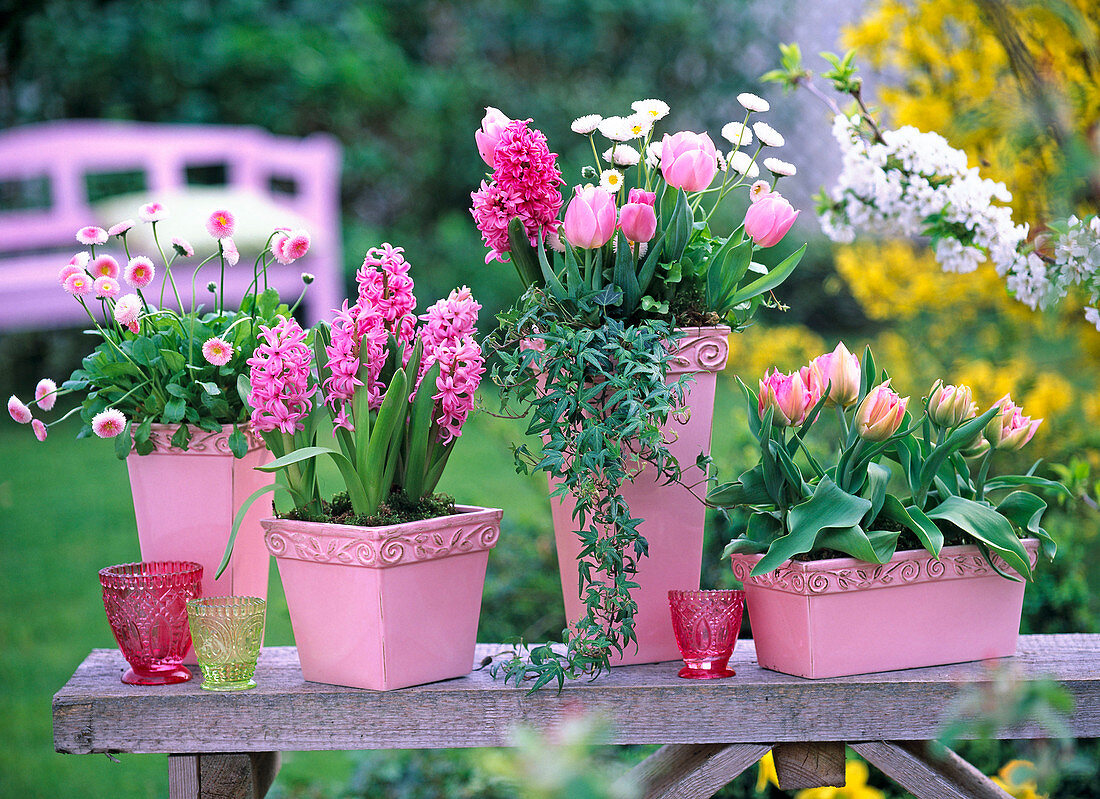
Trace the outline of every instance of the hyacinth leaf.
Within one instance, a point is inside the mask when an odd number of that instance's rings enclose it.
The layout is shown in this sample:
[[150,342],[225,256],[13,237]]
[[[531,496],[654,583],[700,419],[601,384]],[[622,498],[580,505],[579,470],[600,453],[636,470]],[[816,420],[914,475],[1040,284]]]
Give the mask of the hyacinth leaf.
[[821,531],[830,528],[844,528],[856,525],[866,514],[871,505],[870,501],[844,492],[829,477],[823,477],[818,484],[812,497],[788,511],[787,528],[790,532],[774,541],[765,555],[752,570],[751,575],[756,576],[772,571],[794,556],[810,551],[814,546]]
[[[432,493],[438,484],[456,442],[453,440],[447,444],[436,446],[434,451],[430,459],[431,464],[426,474],[424,488],[425,495]],[[432,430],[435,431],[435,425]]]
[[313,341],[314,359],[318,377],[318,382],[322,385],[326,384],[331,378],[331,371],[328,367],[329,360],[326,348],[331,344],[331,331],[327,323],[319,322],[314,329]]
[[731,308],[772,290],[782,284],[797,266],[807,249],[807,245],[803,244],[798,250],[789,256],[765,275],[747,284],[735,292],[729,299],[727,304]]
[[932,483],[934,477],[948,457],[968,444],[982,431],[987,424],[1000,410],[998,406],[994,406],[985,412],[961,425],[938,447],[936,447],[921,467],[918,491],[913,496],[920,496]]
[[[542,277],[551,294],[555,296],[559,301],[563,301],[567,299],[568,293],[551,266],[547,257],[545,247],[541,230],[538,232],[538,244],[537,253],[539,265]],[[416,373],[410,370],[409,375]]]
[[858,525],[842,528],[833,528],[822,531],[817,539],[816,546],[822,548],[836,549],[862,561],[880,564],[888,562],[895,552],[899,531],[882,531],[866,532]]
[[266,493],[280,489],[287,490],[285,486],[276,483],[272,483],[261,487],[247,497],[234,517],[230,535],[227,542],[222,559],[215,574],[215,579],[220,578],[230,561],[238,532],[246,514],[256,500]]
[[752,469],[741,474],[737,482],[720,485],[707,494],[706,501],[709,506],[721,508],[731,508],[741,506],[764,505],[771,503],[771,499],[765,486],[761,466],[757,465]]
[[913,532],[927,551],[938,557],[943,545],[943,534],[933,521],[926,516],[917,506],[905,506],[895,495],[887,493],[880,514],[881,518],[903,526]]
[[990,506],[953,495],[927,513],[928,518],[948,521],[971,535],[998,555],[1014,570],[1030,582],[1032,575],[1028,556],[1008,519]]
[[396,434],[402,434],[406,419],[407,405],[407,383],[404,370],[399,368],[394,374],[382,402],[366,449],[365,466],[360,472],[360,477],[365,485],[372,504],[372,513],[386,496],[392,480],[391,460],[395,465],[396,458],[389,457],[392,444]]
[[[275,472],[311,458],[327,455],[332,458],[341,473],[354,510],[357,514],[373,515],[377,506],[372,507],[368,496],[352,462],[340,452],[326,447],[314,446],[295,450],[264,465],[255,467],[258,471]],[[297,503],[299,498],[295,497]]]
[[250,402],[251,388],[250,380],[248,375],[242,373],[238,375],[236,383],[236,389],[241,400],[245,407],[251,411],[253,409]]
[[411,405],[407,438],[408,450],[405,462],[405,472],[403,486],[409,499],[416,502],[425,495],[426,462],[428,456],[429,434],[432,424],[434,405],[433,396],[442,366],[436,361],[423,378]]
[[508,237],[511,260],[516,269],[519,276],[525,287],[538,286],[542,285],[541,273],[537,263],[534,250],[528,237],[522,221],[517,216],[508,221]]
[[997,511],[1015,525],[1033,535],[1040,540],[1040,548],[1044,556],[1051,559],[1055,556],[1057,547],[1055,542],[1045,530],[1040,525],[1042,517],[1047,509],[1047,503],[1037,496],[1029,492],[1023,491],[1015,491],[1006,496],[997,506]]

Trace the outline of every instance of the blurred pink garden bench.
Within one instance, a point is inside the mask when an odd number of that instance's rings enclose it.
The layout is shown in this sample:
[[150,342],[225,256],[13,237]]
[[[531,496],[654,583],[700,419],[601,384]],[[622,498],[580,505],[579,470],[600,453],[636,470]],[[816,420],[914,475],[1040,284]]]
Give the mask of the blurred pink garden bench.
[[[91,223],[105,227],[127,218],[138,220],[138,205],[155,199],[166,206],[170,216],[157,227],[163,245],[175,234],[188,239],[198,252],[209,252],[211,242],[201,226],[209,212],[223,206],[238,216],[238,231],[234,238],[242,255],[238,266],[226,272],[227,296],[239,299],[252,278],[251,263],[274,226],[305,227],[313,238],[310,253],[301,261],[269,270],[270,281],[291,304],[302,290],[302,271],[316,275],[303,304],[304,318],[311,323],[337,306],[344,295],[339,215],[340,145],[330,136],[316,133],[304,139],[276,136],[252,127],[157,124],[103,120],[55,121],[0,131],[0,331],[74,327],[88,321],[82,308],[57,285],[56,273],[81,247],[74,238],[75,230]],[[139,222],[129,236],[132,254],[147,254],[159,263],[159,257],[141,237],[148,237],[148,226]],[[200,272],[199,287],[219,275]]]

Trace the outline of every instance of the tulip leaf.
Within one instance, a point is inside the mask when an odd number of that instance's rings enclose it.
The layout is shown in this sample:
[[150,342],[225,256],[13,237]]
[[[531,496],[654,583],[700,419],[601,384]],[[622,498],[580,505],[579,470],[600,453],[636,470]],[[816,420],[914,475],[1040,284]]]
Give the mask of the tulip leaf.
[[985,484],[986,492],[1012,487],[1027,486],[1051,490],[1066,497],[1073,497],[1072,492],[1061,483],[1032,475],[1008,475],[991,478]]
[[669,195],[667,189],[662,200],[662,215],[665,219],[665,226],[667,234],[666,247],[667,263],[675,263],[681,259],[693,233],[692,216],[687,200],[687,196],[683,189],[676,189],[671,213],[666,216],[665,211],[669,204]]
[[734,293],[728,300],[728,306],[733,307],[767,292],[779,286],[793,271],[798,264],[807,249],[807,245],[803,244],[797,251],[789,256],[767,274],[747,284]]
[[707,504],[713,507],[730,508],[741,506],[762,505],[769,504],[771,500],[764,483],[762,466],[758,465],[741,474],[737,482],[725,484],[718,486],[708,493],[706,498]]
[[888,562],[895,552],[899,531],[887,531],[881,530],[867,533],[857,524],[849,527],[828,529],[821,532],[814,547],[836,549],[862,561],[880,564]]
[[613,276],[613,282],[622,292],[622,308],[625,313],[632,313],[640,301],[642,293],[635,270],[631,250],[624,235],[621,230],[616,233],[617,248],[616,249]]
[[862,492],[862,496],[871,501],[871,507],[864,521],[871,526],[877,518],[885,500],[887,486],[891,477],[891,470],[884,464],[872,462],[867,465],[867,481]]
[[646,256],[638,272],[638,284],[640,294],[644,295],[647,291],[654,275],[662,254],[664,242],[667,235],[667,230],[663,230],[658,238],[650,243]]
[[1028,580],[1033,579],[1027,553],[1008,519],[988,505],[952,495],[926,514],[929,518],[947,521],[971,535],[998,555],[1013,569]]
[[914,493],[915,497],[922,496],[945,461],[951,454],[959,450],[975,438],[992,418],[1000,411],[999,406],[994,406],[985,412],[961,425],[939,446],[935,448],[921,467],[918,487],[918,491]]
[[823,477],[818,484],[812,497],[791,509],[787,516],[787,528],[790,532],[774,541],[765,555],[752,570],[752,576],[758,576],[774,570],[795,555],[810,551],[814,546],[822,530],[830,528],[844,528],[856,525],[866,514],[871,505],[870,501],[844,492],[829,477]]
[[782,525],[777,517],[778,511],[760,512],[752,514],[749,518],[744,536],[729,542],[723,550],[723,558],[735,553],[754,554],[764,553],[775,539],[782,533]]
[[861,380],[860,391],[858,397],[858,401],[862,401],[870,391],[878,382],[878,375],[873,355],[869,345],[865,349],[861,364]]
[[1023,491],[1015,491],[1006,496],[997,506],[997,511],[1018,527],[1030,533],[1039,539],[1042,552],[1045,557],[1052,559],[1056,553],[1056,543],[1040,525],[1042,517],[1047,509],[1047,503],[1037,496],[1029,492]]
[[920,509],[914,506],[905,507],[896,496],[888,493],[885,498],[880,513],[881,518],[903,526],[913,532],[927,551],[938,557],[944,541],[942,532],[933,521],[926,516]]
[[759,443],[761,439],[761,421],[758,410],[759,406],[759,400],[757,394],[750,388],[737,376],[737,380],[746,396],[748,407],[748,414],[747,416],[750,430]]
[[522,221],[519,217],[513,217],[508,224],[508,237],[511,260],[525,288],[542,285],[542,275],[536,260],[535,249],[531,244]]

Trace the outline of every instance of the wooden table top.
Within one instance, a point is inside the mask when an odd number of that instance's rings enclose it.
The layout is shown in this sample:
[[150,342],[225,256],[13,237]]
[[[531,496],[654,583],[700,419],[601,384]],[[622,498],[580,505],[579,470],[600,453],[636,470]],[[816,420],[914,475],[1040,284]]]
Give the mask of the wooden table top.
[[[520,723],[546,729],[579,712],[598,712],[612,720],[614,743],[766,743],[804,741],[925,740],[935,738],[955,699],[968,685],[993,681],[999,669],[1011,669],[1021,680],[1056,679],[1077,699],[1070,727],[1076,737],[1100,737],[1100,635],[1021,636],[1015,658],[811,681],[759,668],[751,640],[739,642],[731,662],[736,677],[710,681],[678,679],[679,662],[620,667],[594,681],[570,681],[559,695],[551,686],[534,694],[492,679],[485,669],[462,678],[388,692],[378,692],[303,681],[295,647],[266,647],[260,656],[255,689],[226,695],[199,689],[199,675],[185,684],[150,687],[124,685],[119,678],[127,666],[119,650],[94,649],[53,699],[55,748],[60,752],[196,753],[508,746],[512,729]],[[1007,738],[1044,737],[1042,729],[1023,727],[1000,733]],[[479,643],[475,663],[507,647]]]

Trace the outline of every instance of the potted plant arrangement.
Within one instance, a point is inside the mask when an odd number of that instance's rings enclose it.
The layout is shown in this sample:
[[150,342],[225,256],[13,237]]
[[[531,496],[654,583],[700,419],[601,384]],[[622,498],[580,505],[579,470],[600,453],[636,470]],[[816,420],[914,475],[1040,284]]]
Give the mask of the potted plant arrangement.
[[[749,126],[750,115],[769,110],[765,100],[743,93],[744,119],[722,128],[733,149],[723,154],[707,134],[684,131],[658,137],[654,127],[670,110],[659,100],[637,101],[627,117],[590,115],[574,120],[572,130],[590,139],[595,163],[580,171],[584,185],[575,185],[562,217],[561,172],[541,132],[490,107],[474,140],[491,173],[473,195],[472,213],[489,250],[486,260],[511,260],[527,292],[502,318],[492,342],[502,361],[492,372],[504,405],[531,413],[527,432],[542,438],[541,454],[517,447],[517,468],[548,473],[569,628],[564,655],[546,646],[502,664],[505,679],[533,679],[536,687],[583,673],[597,674],[614,663],[650,662],[679,658],[666,607],[668,589],[699,587],[704,508],[693,488],[705,482],[716,373],[725,365],[728,333],[744,325],[800,261],[804,246],[770,269],[754,262],[753,253],[782,241],[798,214],[775,189],[776,180],[796,170],[778,158],[763,159],[774,181],[757,180],[761,150],[783,146],[783,137],[762,121]],[[736,189],[752,199],[744,223],[727,236],[711,233],[710,219]]]
[[[280,474],[278,485],[293,501],[292,511],[263,521],[267,548],[276,558],[286,595],[303,674],[306,680],[384,690],[466,675],[472,667],[488,552],[498,541],[501,510],[455,505],[452,499],[434,492],[464,425],[484,370],[482,352],[474,337],[479,305],[466,288],[458,289],[417,318],[414,285],[402,249],[386,245],[370,250],[357,274],[358,298],[336,311],[331,325],[320,322],[309,335],[291,317],[259,330],[261,338],[241,385],[252,409],[251,422],[277,458],[258,469]],[[322,457],[336,463],[344,490],[330,500],[322,499],[315,462]],[[320,425],[331,420],[334,445],[318,444]],[[232,536],[224,558],[227,562],[234,543]]]
[[[151,202],[139,208],[139,218],[150,226],[160,259],[159,267],[147,255],[131,253],[127,238],[135,223],[128,219],[107,229],[91,226],[78,230],[75,237],[85,248],[60,269],[58,282],[87,312],[99,344],[60,388],[49,378],[41,380],[29,405],[12,396],[7,407],[14,420],[30,424],[39,440],[45,441],[50,427],[78,412],[83,423],[77,437],[115,438],[118,458],[126,458],[143,561],[195,561],[204,565],[203,595],[266,595],[269,563],[258,522],[263,510],[255,507],[228,573],[216,582],[214,574],[235,514],[250,493],[271,479],[253,469],[270,457],[246,423],[249,414],[237,390],[237,378],[254,349],[257,330],[292,311],[266,283],[267,268],[275,261],[287,266],[307,253],[311,241],[306,231],[274,230],[254,263],[251,285],[238,306],[228,308],[223,286],[226,268],[238,268],[239,253],[232,239],[237,221],[228,209],[213,210],[205,224],[217,247],[203,260],[188,241],[174,237],[166,249],[157,226],[169,215],[161,203]],[[61,394],[82,394],[82,403],[48,425],[31,408],[50,412]],[[196,285],[199,270],[210,262],[221,267],[222,281],[208,283],[202,296]],[[111,237],[117,239],[126,257],[125,265],[103,249]],[[312,278],[303,273],[303,292]]]
[[[772,371],[761,380],[759,396],[742,383],[748,403],[750,428],[760,445],[760,461],[736,481],[712,489],[707,502],[721,508],[743,508],[750,513],[744,531],[727,546],[735,575],[744,582],[760,666],[804,677],[826,677],[933,665],[1009,655],[1015,651],[1025,580],[1030,580],[1039,553],[1053,558],[1056,545],[1040,524],[1047,505],[1033,490],[1069,493],[1061,484],[1033,474],[990,476],[990,465],[997,452],[1022,448],[1042,422],[1025,416],[1007,395],[979,415],[969,388],[935,382],[916,416],[909,411],[909,398],[894,393],[887,373],[878,371],[869,348],[861,361],[841,345],[790,375]],[[835,411],[834,461],[826,461],[808,437],[827,407]]]

